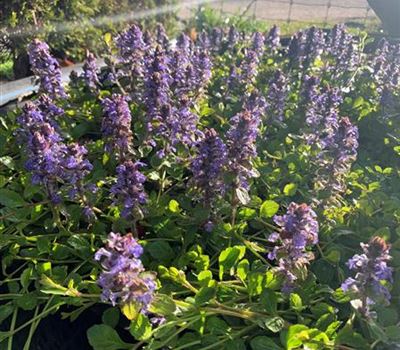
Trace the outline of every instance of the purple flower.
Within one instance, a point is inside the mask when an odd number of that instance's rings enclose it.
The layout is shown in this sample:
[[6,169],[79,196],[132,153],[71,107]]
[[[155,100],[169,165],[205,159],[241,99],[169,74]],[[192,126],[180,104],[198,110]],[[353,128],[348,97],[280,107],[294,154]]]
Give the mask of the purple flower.
[[223,32],[221,28],[213,28],[212,33],[211,31],[210,39],[211,49],[218,51],[220,50],[223,38]]
[[315,257],[307,249],[318,243],[318,236],[319,226],[317,221],[315,212],[306,204],[298,204],[291,202],[285,215],[281,216],[274,216],[274,222],[281,228],[280,232],[272,233],[269,238],[270,242],[278,243],[268,255],[269,260],[278,260],[278,266],[277,271],[282,275],[284,280],[282,290],[285,293],[293,290],[296,283],[301,277],[308,264]]
[[302,99],[302,104],[306,107],[309,103],[311,106],[315,104],[318,99],[318,91],[317,89],[320,83],[320,78],[314,76],[310,76],[306,74],[303,78],[300,94]]
[[347,33],[344,24],[336,24],[327,38],[326,50],[329,55],[333,57],[334,61],[333,64],[327,67],[328,71],[330,71],[333,77],[332,82],[333,83],[341,78],[343,74],[353,70],[357,62],[357,57],[356,53],[354,49],[354,39],[351,35]]
[[266,113],[270,120],[277,120],[281,122],[284,120],[285,114],[285,102],[287,97],[288,91],[288,80],[279,68],[275,73],[273,78],[269,81],[269,88],[267,98],[267,111]]
[[381,106],[387,111],[393,109],[394,105],[394,94],[399,86],[400,80],[400,44],[394,45],[389,45],[384,38],[381,42],[374,61],[374,73],[373,77],[377,84],[377,90],[379,94]]
[[300,31],[293,35],[289,44],[288,51],[287,55],[289,59],[289,65],[292,67],[297,66],[295,65],[301,66],[301,63],[304,59],[305,55],[305,36],[304,32]]
[[121,62],[128,64],[130,72],[133,76],[137,76],[141,77],[144,72],[145,63],[143,59],[147,48],[145,43],[143,39],[143,34],[140,28],[136,25],[133,25],[118,35],[115,40],[116,45],[119,50]]
[[162,47],[165,51],[169,51],[170,41],[167,35],[164,27],[162,24],[158,23],[156,27],[155,38],[156,43]]
[[165,129],[165,122],[161,115],[161,110],[164,105],[168,105],[171,101],[170,92],[170,85],[172,81],[166,55],[159,45],[157,47],[146,72],[144,85],[145,87],[144,102],[146,107],[147,117],[147,127],[148,133],[154,130],[160,135]]
[[318,143],[321,149],[318,155],[317,163],[320,169],[316,178],[316,187],[329,192],[332,200],[335,194],[343,193],[346,189],[345,182],[345,178],[357,156],[358,140],[358,130],[347,117],[343,117],[329,129],[324,137],[321,137]]
[[87,51],[86,55],[86,59],[83,66],[83,72],[82,74],[86,85],[90,90],[95,92],[98,90],[99,80],[97,74],[97,72],[96,59],[94,55],[88,51]]
[[38,107],[42,113],[46,121],[50,123],[51,125],[57,129],[58,129],[58,126],[56,122],[56,118],[63,115],[65,113],[63,109],[54,104],[54,102],[51,98],[44,94],[41,94],[38,99],[37,102]]
[[65,98],[66,94],[62,85],[60,68],[56,59],[50,55],[50,50],[47,44],[35,38],[28,46],[29,59],[32,70],[39,82],[39,91],[45,93],[52,99],[59,98]]
[[202,199],[206,205],[210,205],[219,195],[223,194],[225,190],[225,186],[223,178],[223,172],[227,162],[227,150],[225,145],[214,129],[209,129],[204,132],[204,137],[198,144],[197,156],[192,161],[190,167],[194,177],[191,180],[191,184],[200,194]]
[[197,128],[197,125],[199,118],[198,116],[190,111],[189,105],[190,101],[185,97],[180,100],[180,107],[172,110],[166,118],[166,122],[168,126],[168,131],[170,134],[170,142],[173,147],[180,143],[186,146],[191,147],[202,134]]
[[259,32],[255,32],[253,35],[252,39],[252,43],[251,50],[255,52],[257,55],[259,60],[261,60],[261,58],[263,55],[265,49],[264,44],[265,39],[263,34]]
[[302,63],[303,69],[306,69],[312,65],[317,57],[323,52],[325,45],[324,37],[324,33],[319,29],[313,26],[308,29],[305,32],[304,52],[304,56],[302,59]]
[[114,305],[122,305],[133,303],[137,310],[143,313],[147,312],[148,307],[152,301],[156,287],[155,274],[146,272],[140,259],[139,259],[143,252],[141,245],[133,238],[132,233],[122,236],[118,233],[111,232],[108,237],[107,242],[105,247],[98,250],[95,255],[95,260],[100,261],[102,271],[98,279],[98,283],[102,289],[102,297],[103,301],[109,301]]
[[233,49],[239,41],[240,35],[239,33],[234,26],[230,26],[228,34],[228,48]]
[[258,55],[255,51],[251,50],[248,50],[243,60],[240,65],[240,75],[238,76],[239,80],[240,83],[246,86],[251,85],[253,84],[256,77],[257,77],[260,60]]
[[147,202],[147,194],[145,193],[143,185],[147,178],[138,170],[145,164],[138,162],[135,163],[129,160],[128,160],[117,167],[117,182],[111,188],[111,192],[114,198],[114,205],[121,205],[123,208],[121,215],[126,218],[134,214],[134,210],[140,210],[140,206]]
[[276,51],[280,44],[280,29],[275,24],[266,35],[265,40],[265,44],[266,48],[269,52],[273,52]]
[[210,39],[208,33],[203,30],[198,36],[196,43],[197,47],[201,48],[199,49],[207,50],[212,49]]
[[84,147],[77,144],[66,145],[54,126],[55,122],[50,123],[47,116],[33,103],[27,103],[23,109],[23,114],[18,118],[21,128],[19,134],[23,139],[27,146],[28,159],[26,163],[26,168],[32,175],[32,182],[35,184],[40,184],[44,185],[48,197],[57,203],[62,199],[59,194],[60,188],[60,182],[65,187],[69,188],[70,193],[74,194],[78,193],[83,197],[83,192],[82,181],[92,169],[90,162],[86,159],[87,151]]
[[74,185],[78,184],[92,171],[93,167],[92,165],[86,158],[88,152],[85,147],[76,143],[68,145],[68,149],[62,164],[64,171],[63,177],[69,184]]
[[106,98],[102,101],[102,105],[104,113],[102,124],[102,133],[105,138],[106,145],[105,146],[105,151],[108,152],[117,151],[118,155],[120,159],[125,159],[129,153],[133,137],[131,127],[131,113],[126,98],[121,95],[113,94],[111,98]]
[[333,89],[326,89],[316,94],[315,91],[310,92],[310,100],[306,112],[306,123],[309,127],[310,131],[306,137],[310,143],[315,141],[320,135],[332,129],[338,122],[338,108],[342,101],[341,91],[335,88]]
[[388,304],[391,298],[390,293],[384,282],[392,282],[392,268],[387,265],[391,257],[389,253],[390,247],[382,238],[376,236],[371,238],[368,244],[361,243],[363,254],[360,255],[356,254],[346,263],[349,269],[355,272],[355,277],[346,279],[341,286],[345,292],[350,292],[352,297],[352,305],[357,309],[365,316],[371,317],[370,307],[376,303],[382,301]]
[[227,133],[227,138],[228,156],[229,162],[228,166],[235,178],[234,183],[234,188],[242,187],[246,189],[248,188],[248,179],[255,176],[252,164],[252,159],[257,155],[255,142],[259,132],[260,117],[262,113],[263,100],[255,98],[255,93],[245,104],[245,109],[233,117],[230,122],[230,128]]
[[203,50],[195,50],[192,57],[192,65],[194,69],[193,89],[197,94],[205,88],[211,79],[212,73],[212,64],[211,60],[207,51]]
[[211,79],[211,71],[212,65],[207,51],[202,49],[194,48],[193,44],[189,37],[185,36],[181,36],[178,40],[177,46],[173,53],[169,63],[171,79],[170,89],[173,90],[175,99],[179,101],[183,98],[190,97],[188,98],[198,97]]

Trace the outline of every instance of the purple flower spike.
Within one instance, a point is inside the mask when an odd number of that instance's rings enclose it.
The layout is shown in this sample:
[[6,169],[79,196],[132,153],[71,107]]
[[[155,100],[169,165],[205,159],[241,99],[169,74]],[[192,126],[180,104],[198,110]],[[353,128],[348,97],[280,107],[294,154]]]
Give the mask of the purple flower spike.
[[104,114],[102,125],[102,133],[106,140],[105,151],[108,152],[117,151],[120,159],[125,159],[129,153],[133,137],[131,127],[131,113],[126,98],[121,95],[113,94],[111,99],[105,98],[102,103]]
[[86,59],[83,66],[83,77],[86,85],[90,90],[95,92],[98,90],[99,80],[97,74],[98,69],[97,68],[96,63],[96,59],[94,55],[88,51],[87,50]]
[[251,49],[256,53],[259,59],[262,57],[265,49],[264,44],[265,39],[262,33],[258,32],[255,32],[252,39],[252,45]]
[[145,88],[144,101],[147,113],[147,129],[149,133],[155,130],[157,134],[161,134],[165,129],[165,124],[161,114],[162,107],[171,103],[171,98],[170,85],[172,81],[166,55],[160,46],[157,46],[149,66],[146,72],[144,84]]
[[116,45],[119,50],[120,54],[120,58],[121,62],[128,64],[130,68],[130,74],[141,77],[144,72],[144,58],[146,51],[146,45],[143,39],[143,34],[140,28],[136,25],[133,25],[117,36],[115,40]]
[[321,150],[318,156],[317,163],[321,169],[316,179],[316,185],[325,191],[329,191],[332,195],[345,192],[345,178],[357,156],[358,140],[358,130],[347,117],[342,117],[337,124],[332,125],[325,137],[321,137],[318,142]]
[[60,135],[57,131],[55,122],[50,123],[47,116],[39,109],[38,105],[31,103],[27,103],[23,109],[23,114],[17,119],[21,126],[19,133],[23,138],[27,146],[28,159],[26,163],[26,169],[32,173],[32,182],[35,184],[41,184],[45,187],[48,197],[57,205],[61,200],[59,193],[61,183],[68,188],[74,198],[78,193],[82,199],[83,193],[82,180],[87,176],[92,169],[92,165],[86,158],[87,152],[86,148],[77,144],[66,145]]
[[279,242],[268,255],[269,260],[278,260],[278,266],[277,271],[282,275],[284,280],[282,290],[283,292],[287,293],[291,291],[295,288],[297,282],[301,277],[308,264],[315,257],[307,249],[318,243],[318,234],[319,226],[317,221],[315,212],[306,204],[297,204],[292,202],[289,206],[285,215],[281,216],[275,216],[274,221],[281,229],[279,233],[272,233],[268,239],[272,242]]
[[380,301],[389,304],[391,297],[389,290],[384,282],[392,282],[392,275],[393,269],[387,265],[391,258],[389,253],[390,247],[381,237],[372,237],[367,244],[361,243],[363,254],[359,255],[357,254],[347,261],[347,267],[356,273],[354,278],[350,277],[344,281],[341,287],[345,292],[350,292],[353,298],[351,304],[366,317],[372,317],[374,314],[370,311],[370,307]]
[[284,74],[283,74],[281,70],[277,70],[274,75],[269,84],[269,87],[267,99],[267,116],[272,120],[277,120],[281,122],[284,120],[285,104],[288,92],[288,81]]
[[65,98],[66,94],[62,85],[60,66],[56,59],[50,55],[50,50],[47,44],[35,38],[29,45],[28,48],[29,59],[32,70],[39,82],[39,88],[40,92],[45,93],[52,99],[59,98]]
[[105,247],[98,250],[95,255],[95,260],[100,261],[102,271],[98,279],[98,283],[102,289],[102,300],[111,302],[113,306],[117,305],[121,306],[132,303],[142,313],[146,313],[149,306],[153,299],[156,288],[155,274],[146,272],[140,259],[139,259],[143,252],[142,246],[133,238],[132,233],[122,236],[118,233],[111,232],[108,237],[107,242]]
[[252,160],[257,154],[255,142],[259,132],[260,118],[265,107],[264,100],[256,98],[254,93],[251,98],[245,104],[245,110],[233,117],[230,122],[231,126],[227,133],[227,139],[229,166],[230,171],[234,174],[235,180],[235,187],[242,187],[248,190],[248,180],[256,175],[255,174],[252,164]]
[[198,144],[198,151],[197,156],[193,159],[190,167],[193,174],[191,185],[201,194],[201,198],[206,205],[210,205],[215,198],[225,192],[225,185],[223,179],[223,171],[227,161],[227,148],[214,129],[210,129],[205,131],[203,139]]
[[265,41],[266,49],[270,51],[271,52],[273,52],[277,50],[280,44],[280,28],[275,25],[274,25],[267,34],[265,38]]
[[135,163],[129,160],[128,160],[117,167],[117,182],[111,188],[111,192],[115,198],[114,203],[116,205],[121,205],[123,208],[121,215],[126,218],[134,214],[134,210],[139,210],[141,205],[145,204],[147,201],[147,194],[145,193],[143,185],[147,178],[138,170],[145,164],[138,162]]

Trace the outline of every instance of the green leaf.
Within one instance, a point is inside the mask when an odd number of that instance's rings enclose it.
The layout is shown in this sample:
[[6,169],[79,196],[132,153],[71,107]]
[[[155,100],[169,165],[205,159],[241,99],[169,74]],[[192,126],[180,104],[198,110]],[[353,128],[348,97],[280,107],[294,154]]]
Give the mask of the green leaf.
[[[390,326],[385,329],[386,335],[390,340],[395,341],[400,341],[400,327],[398,326],[392,325],[394,326]],[[0,323],[1,321],[1,316],[0,318]],[[0,313],[1,315],[1,311]]]
[[353,104],[353,108],[356,109],[360,107],[364,104],[364,98],[362,96],[358,96],[355,100]]
[[262,321],[265,327],[271,331],[275,333],[277,333],[281,331],[284,328],[285,322],[281,317],[269,317],[262,320]]
[[308,330],[308,327],[304,325],[298,324],[289,327],[287,331],[282,333],[281,336],[281,341],[283,345],[284,345],[286,350],[290,350],[295,349],[299,347],[303,344],[302,338],[302,334],[304,334],[304,332]]
[[256,272],[252,272],[247,275],[248,289],[249,295],[252,296],[260,295],[262,292],[264,288],[265,284],[265,275],[264,273]]
[[172,201],[171,199],[168,205],[168,209],[173,213],[177,213],[176,214],[180,212],[181,211],[180,207],[179,202],[175,201],[177,200],[172,199]]
[[241,187],[236,189],[236,195],[239,201],[242,205],[245,205],[249,203],[251,199],[249,195],[247,190]]
[[230,332],[230,328],[228,324],[224,320],[220,318],[215,316],[212,316],[206,319],[206,328],[211,334],[216,335],[222,335],[227,336]]
[[236,272],[239,278],[243,281],[245,281],[248,273],[250,269],[250,265],[248,260],[246,259],[244,259],[240,261],[237,266],[237,270]]
[[378,340],[378,339],[383,342],[387,342],[387,336],[383,328],[375,322],[370,320],[369,319],[368,326],[370,333],[374,339]]
[[300,312],[303,308],[302,300],[300,296],[299,295],[295,293],[291,293],[290,296],[290,304],[291,308],[298,312]]
[[252,350],[281,350],[283,349],[272,340],[272,339],[265,336],[257,336],[251,340],[250,345]]
[[0,204],[1,204],[6,207],[11,208],[15,208],[23,206],[26,204],[23,198],[16,192],[4,188],[0,188]]
[[260,208],[260,217],[265,218],[270,218],[274,216],[277,212],[279,209],[279,204],[274,201],[270,200],[264,201]]
[[196,295],[195,298],[195,303],[198,305],[202,305],[208,302],[215,297],[216,293],[216,288],[214,287],[202,287]]
[[365,350],[371,349],[367,341],[358,333],[354,332],[354,331],[350,325],[346,324],[338,333],[336,338],[335,339],[335,345],[346,345],[356,348],[354,349]]
[[173,259],[175,255],[172,249],[169,244],[165,241],[158,241],[154,242],[149,242],[146,247],[146,248],[152,257],[158,261],[167,262]]
[[14,309],[14,305],[13,305],[10,303],[3,305],[0,306],[0,324],[5,320],[13,313]]
[[221,281],[225,272],[226,274],[229,270],[232,275],[233,273],[233,268],[239,260],[243,258],[245,254],[245,250],[246,250],[245,246],[235,246],[227,248],[220,253],[219,258],[219,277]]
[[27,293],[29,294],[24,294],[16,299],[16,302],[17,306],[26,311],[32,310],[37,306],[38,302],[38,300],[36,294],[32,293]]
[[139,313],[138,317],[133,321],[132,321],[130,325],[129,330],[131,334],[136,340],[140,340],[140,341],[148,339],[151,335],[152,329],[151,324],[148,318],[144,315],[140,313]]
[[12,170],[16,169],[15,168],[15,163],[11,156],[4,156],[2,157],[0,157],[0,163],[7,167],[8,168]]
[[205,271],[201,271],[198,275],[197,278],[201,285],[202,286],[208,286],[209,282],[211,281],[213,277],[212,272],[208,270],[203,270]]
[[176,305],[173,299],[167,295],[163,294],[157,294],[154,298],[149,308],[149,311],[155,314],[166,316],[174,313],[176,309]]
[[285,186],[283,190],[283,191],[286,196],[292,196],[296,194],[297,188],[298,187],[297,184],[291,183],[290,183],[286,185]]
[[244,340],[236,338],[231,340],[226,343],[223,349],[226,350],[247,350]]
[[331,250],[325,255],[326,259],[332,263],[336,264],[340,262],[341,256],[341,255],[340,251],[336,250]]
[[133,320],[135,319],[140,315],[139,311],[140,311],[138,304],[134,302],[130,302],[121,306],[121,312],[125,315],[128,320]]
[[109,46],[110,46],[112,42],[112,34],[109,32],[108,32],[104,34],[104,40],[108,47]]
[[27,267],[21,274],[21,278],[20,276],[21,282],[21,284],[23,288],[27,288],[28,287],[30,282],[30,278],[32,277],[33,269],[32,267]]
[[117,332],[112,328],[106,325],[102,324],[103,325],[95,325],[90,328],[87,332],[87,336],[90,344],[95,350],[112,350],[131,349],[134,344],[129,344],[122,341]]
[[278,300],[277,293],[270,289],[264,289],[260,297],[260,302],[261,304],[268,313],[272,314],[276,314],[277,310],[277,302]]
[[107,325],[113,328],[115,328],[117,325],[119,321],[120,315],[118,308],[112,307],[109,308],[103,312],[102,318],[102,322]]

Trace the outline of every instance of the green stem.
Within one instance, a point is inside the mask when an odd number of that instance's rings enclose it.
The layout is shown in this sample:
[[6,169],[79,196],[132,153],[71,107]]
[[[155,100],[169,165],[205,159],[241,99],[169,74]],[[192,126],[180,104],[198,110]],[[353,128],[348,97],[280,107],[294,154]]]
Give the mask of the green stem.
[[8,340],[7,350],[12,350],[13,335],[15,331],[15,328],[18,311],[18,307],[17,309],[16,307],[13,313],[10,329],[10,331],[9,331],[11,335]]
[[[34,322],[33,324],[32,322],[31,328],[30,326],[28,337],[25,343],[23,350],[29,350],[33,335],[36,329],[37,325],[38,324]],[[34,316],[35,317],[38,315],[39,307],[38,305],[35,309]]]
[[46,311],[41,313],[22,325],[12,331],[10,329],[9,336],[11,336],[17,333],[23,329],[28,326],[32,323],[46,315],[56,309],[65,304],[63,303],[59,303],[50,308]]
[[201,344],[201,340],[198,340],[191,342],[184,345],[180,346],[174,349],[176,350],[180,350],[184,349],[189,348],[193,345],[196,345]]
[[160,187],[157,197],[157,203],[159,203],[161,196],[164,190],[165,181],[166,175],[166,169],[164,168],[162,172],[162,175],[160,183]]
[[257,328],[257,325],[253,324],[245,328],[231,336],[228,336],[221,340],[206,347],[202,348],[202,350],[207,350],[212,349],[216,347],[221,347],[219,346],[230,340],[232,340],[245,334],[252,330],[252,329]]
[[237,238],[245,244],[246,248],[247,248],[258,258],[266,265],[271,267],[272,265],[258,252],[252,247],[251,243],[241,236],[235,232],[235,237]]

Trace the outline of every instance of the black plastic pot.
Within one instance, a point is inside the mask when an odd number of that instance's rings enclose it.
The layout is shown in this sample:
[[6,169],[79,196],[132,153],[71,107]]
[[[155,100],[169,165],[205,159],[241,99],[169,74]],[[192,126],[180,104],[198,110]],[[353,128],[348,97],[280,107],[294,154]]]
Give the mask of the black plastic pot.
[[370,6],[382,22],[383,27],[388,33],[391,36],[400,38],[400,0],[367,0]]

